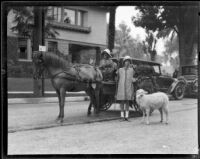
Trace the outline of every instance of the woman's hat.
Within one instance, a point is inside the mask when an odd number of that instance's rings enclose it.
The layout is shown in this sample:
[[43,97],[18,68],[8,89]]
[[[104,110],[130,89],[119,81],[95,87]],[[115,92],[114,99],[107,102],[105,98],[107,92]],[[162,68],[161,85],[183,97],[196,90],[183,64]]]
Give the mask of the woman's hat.
[[102,55],[105,53],[109,55],[111,57],[112,57],[111,54],[110,50],[109,49],[105,49],[101,54]]
[[131,64],[131,57],[129,56],[125,56],[123,59],[123,63],[127,60],[129,60]]

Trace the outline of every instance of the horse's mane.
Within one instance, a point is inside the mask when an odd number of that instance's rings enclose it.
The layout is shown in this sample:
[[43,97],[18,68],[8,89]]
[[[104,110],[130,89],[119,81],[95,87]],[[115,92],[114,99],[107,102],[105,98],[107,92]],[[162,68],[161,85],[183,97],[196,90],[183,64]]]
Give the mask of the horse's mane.
[[49,52],[43,52],[43,56],[45,63],[45,64],[54,66],[55,67],[61,67],[67,69],[70,65],[69,61],[68,61],[62,57],[59,56],[53,53]]

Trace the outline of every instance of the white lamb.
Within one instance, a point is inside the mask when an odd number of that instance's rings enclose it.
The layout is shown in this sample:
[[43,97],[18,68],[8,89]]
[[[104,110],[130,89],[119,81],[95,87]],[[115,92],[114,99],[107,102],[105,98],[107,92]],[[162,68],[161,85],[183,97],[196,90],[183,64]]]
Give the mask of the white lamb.
[[161,122],[163,122],[163,110],[166,115],[166,124],[168,124],[168,107],[169,99],[167,95],[165,93],[161,92],[154,93],[150,94],[142,89],[140,89],[136,91],[136,101],[137,103],[140,107],[143,113],[143,122],[145,119],[145,110],[147,115],[146,119],[146,123],[149,124],[149,116],[150,110],[158,109],[161,115]]

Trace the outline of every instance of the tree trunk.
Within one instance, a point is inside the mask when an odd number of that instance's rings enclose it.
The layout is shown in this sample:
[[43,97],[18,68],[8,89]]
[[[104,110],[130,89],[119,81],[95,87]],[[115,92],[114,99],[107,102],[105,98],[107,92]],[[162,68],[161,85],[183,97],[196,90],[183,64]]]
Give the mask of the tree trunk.
[[[44,30],[43,32],[44,24],[44,12],[42,11],[42,7],[35,7],[34,10],[34,23],[33,40],[33,51],[39,51],[39,45],[43,45],[44,43]],[[40,97],[44,95],[43,84],[44,84],[43,80],[36,80],[34,79],[33,87],[34,94],[36,97]],[[34,68],[33,68],[35,72],[35,66],[33,65]]]
[[108,40],[108,48],[112,51],[114,47],[115,33],[115,20],[116,6],[115,8],[114,6],[110,8],[110,14],[109,21],[109,25]]
[[[191,7],[189,8],[185,8],[186,6],[184,6],[180,6],[179,11],[180,24],[178,27],[179,46],[179,57],[180,61],[179,74],[180,76],[182,73],[182,66],[187,65],[193,65],[194,63],[195,56],[197,55],[196,48],[197,41],[198,23],[197,25],[198,19],[198,8],[189,6],[186,7]],[[187,14],[186,12],[187,9]]]
[[95,65],[99,66],[100,58],[101,54],[100,56],[101,52],[100,47],[96,47],[96,64]]

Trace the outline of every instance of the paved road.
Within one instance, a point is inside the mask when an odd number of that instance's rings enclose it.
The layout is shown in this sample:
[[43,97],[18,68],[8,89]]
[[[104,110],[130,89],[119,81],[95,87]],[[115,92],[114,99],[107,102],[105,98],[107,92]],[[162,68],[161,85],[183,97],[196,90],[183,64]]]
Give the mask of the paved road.
[[[152,125],[146,125],[141,123],[141,117],[135,118],[131,118],[129,122],[121,122],[118,120],[110,120],[102,122],[92,122],[88,124],[89,121],[94,121],[98,118],[101,119],[107,116],[118,118],[119,114],[119,109],[117,105],[113,105],[111,109],[107,114],[103,113],[98,117],[93,116],[87,118],[86,114],[88,102],[72,102],[68,104],[65,109],[65,123],[71,123],[71,125],[67,125],[62,126],[56,125],[51,125],[58,113],[58,107],[55,103],[32,105],[10,105],[8,109],[9,113],[8,124],[10,132],[8,135],[8,153],[11,154],[92,154],[124,154],[122,153],[131,154],[197,154],[197,99],[185,99],[180,101],[170,101],[170,119],[168,125],[159,123],[160,117],[158,111],[155,111],[150,119]],[[42,122],[45,126],[50,125],[50,128],[36,130],[37,128],[37,124],[41,125]],[[134,116],[133,111],[131,116]]]

